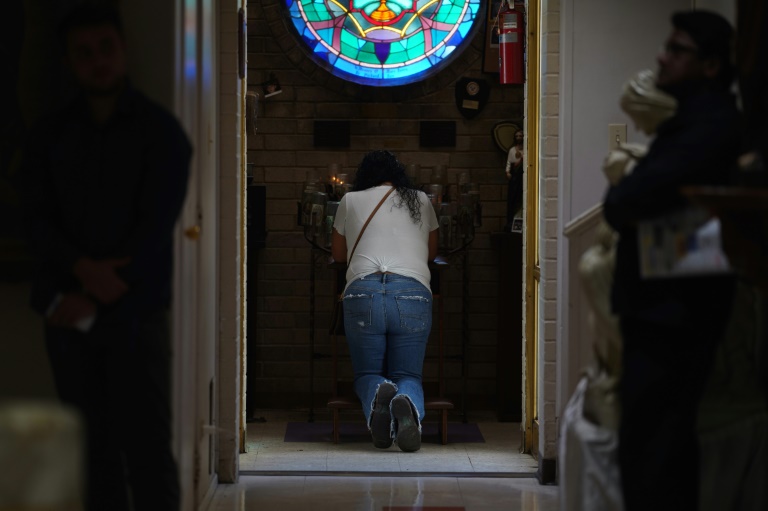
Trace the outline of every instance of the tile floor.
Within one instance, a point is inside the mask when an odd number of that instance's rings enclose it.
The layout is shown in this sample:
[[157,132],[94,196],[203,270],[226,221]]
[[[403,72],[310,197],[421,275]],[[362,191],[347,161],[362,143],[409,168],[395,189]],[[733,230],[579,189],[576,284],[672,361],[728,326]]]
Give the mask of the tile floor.
[[[206,511],[306,511],[348,511],[449,511],[557,511],[559,507],[558,486],[541,486],[534,476],[538,464],[528,455],[518,453],[521,436],[518,423],[498,423],[491,414],[471,414],[470,419],[478,424],[486,442],[443,445],[424,443],[418,453],[403,453],[395,446],[387,450],[378,450],[368,443],[351,442],[335,445],[329,442],[313,443],[282,442],[287,421],[307,421],[306,412],[284,412],[263,410],[253,415],[266,421],[248,423],[247,452],[240,457],[241,478],[238,484],[219,485]],[[329,419],[318,416],[317,421]],[[344,420],[357,420],[353,416]]]
[[[501,477],[533,477],[539,464],[529,455],[519,453],[521,438],[519,423],[499,423],[492,414],[471,413],[468,420],[477,423],[485,443],[451,443],[444,445],[433,443],[423,443],[419,452],[405,453],[399,450],[396,445],[386,450],[375,449],[370,443],[352,442],[334,444],[330,442],[283,442],[286,425],[288,421],[306,421],[308,416],[306,412],[259,410],[252,416],[264,418],[265,422],[252,422],[247,425],[246,452],[240,456],[240,474],[253,475],[282,474],[293,475],[298,472],[304,475],[345,475],[361,473],[390,475],[394,473],[430,476],[436,474],[453,475],[472,474],[476,476]],[[362,412],[359,419],[354,415],[344,416],[342,420],[362,420]],[[329,421],[329,417],[317,416],[316,421]]]
[[554,486],[542,486],[533,478],[428,477],[312,476],[242,476],[238,484],[219,486],[207,510],[212,511],[307,511],[420,511],[559,511],[558,487]]

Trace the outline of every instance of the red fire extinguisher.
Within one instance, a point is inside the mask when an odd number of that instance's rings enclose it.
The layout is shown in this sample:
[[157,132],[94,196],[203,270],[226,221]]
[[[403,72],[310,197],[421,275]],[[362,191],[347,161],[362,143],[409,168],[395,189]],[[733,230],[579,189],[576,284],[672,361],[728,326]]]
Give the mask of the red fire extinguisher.
[[524,26],[523,11],[515,9],[513,0],[505,0],[498,15],[499,41],[499,68],[501,84],[524,84]]

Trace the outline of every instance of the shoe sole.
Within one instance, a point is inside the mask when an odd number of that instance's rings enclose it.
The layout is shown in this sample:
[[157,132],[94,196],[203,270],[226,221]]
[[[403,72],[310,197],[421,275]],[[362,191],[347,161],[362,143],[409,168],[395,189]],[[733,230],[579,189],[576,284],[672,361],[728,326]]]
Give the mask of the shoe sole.
[[401,450],[405,452],[414,452],[419,450],[421,445],[421,434],[416,420],[413,413],[410,402],[405,398],[392,400],[392,414],[395,418],[397,422],[397,427],[396,442]]
[[377,394],[373,413],[371,421],[371,432],[373,443],[376,448],[384,449],[388,448],[394,443],[391,434],[391,422],[390,403],[396,393],[396,388],[390,383],[385,383],[380,384]]

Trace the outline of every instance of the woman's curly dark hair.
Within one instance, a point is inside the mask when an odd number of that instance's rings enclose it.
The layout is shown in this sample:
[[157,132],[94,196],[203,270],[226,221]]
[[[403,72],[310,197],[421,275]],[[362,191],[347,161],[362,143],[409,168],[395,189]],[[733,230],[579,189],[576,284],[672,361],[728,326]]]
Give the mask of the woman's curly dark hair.
[[414,223],[421,223],[421,206],[418,194],[418,190],[406,174],[405,167],[392,152],[385,150],[374,150],[365,155],[358,167],[354,186],[352,191],[362,191],[390,181],[396,189],[400,198],[400,202],[396,203],[396,207],[406,206]]

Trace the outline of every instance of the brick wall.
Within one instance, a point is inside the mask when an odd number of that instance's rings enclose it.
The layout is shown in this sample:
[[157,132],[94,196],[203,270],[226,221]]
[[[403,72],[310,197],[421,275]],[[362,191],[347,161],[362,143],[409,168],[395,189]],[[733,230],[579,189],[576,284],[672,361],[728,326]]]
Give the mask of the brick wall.
[[[249,254],[249,265],[257,265],[257,299],[249,305],[249,323],[256,322],[256,349],[250,352],[249,388],[258,407],[309,407],[310,326],[311,250],[297,222],[296,208],[308,170],[324,174],[329,163],[339,163],[350,175],[366,151],[383,147],[395,151],[403,162],[420,164],[422,169],[446,164],[449,182],[455,183],[459,172],[470,172],[472,182],[479,183],[483,210],[482,225],[465,257],[454,259],[443,277],[445,340],[449,357],[462,352],[462,313],[466,310],[470,335],[465,349],[467,409],[493,409],[495,405],[497,322],[498,256],[490,241],[490,233],[499,231],[506,222],[506,180],[503,172],[506,156],[493,141],[492,129],[499,121],[523,122],[523,86],[499,86],[497,75],[481,73],[485,28],[478,31],[467,50],[439,74],[413,86],[373,89],[346,83],[319,68],[303,53],[281,14],[284,1],[268,0],[248,3],[248,85],[257,88],[273,71],[283,87],[283,94],[260,100],[257,133],[248,135],[248,158],[254,183],[267,186],[267,248]],[[333,274],[322,257],[314,263],[316,305],[315,352],[328,353],[327,327],[332,303]],[[455,105],[454,82],[461,77],[482,78],[491,85],[490,102],[473,120],[463,119]],[[352,133],[350,148],[339,150],[313,147],[313,122],[317,120],[350,120]],[[420,120],[455,120],[457,135],[455,148],[420,148],[418,134]],[[315,404],[323,409],[330,385],[328,361],[322,359],[315,362]],[[462,392],[461,363],[448,362],[446,368],[448,394],[458,400]],[[462,271],[468,271],[468,299],[462,300]],[[436,347],[437,319],[436,315],[428,356]],[[424,377],[434,376],[436,368],[428,361]],[[509,325],[509,335],[519,335],[521,325]]]
[[543,0],[541,6],[541,81],[539,186],[540,194],[539,229],[541,284],[539,295],[539,352],[538,385],[539,391],[538,414],[540,429],[538,451],[543,459],[554,459],[557,453],[557,415],[556,406],[557,392],[558,330],[559,326],[557,306],[558,242],[561,227],[558,217],[558,187],[559,157],[558,140],[559,130],[560,18],[560,0]]
[[[220,158],[218,247],[219,251],[219,299],[218,338],[219,374],[227,376],[218,378],[219,388],[218,426],[227,431],[240,431],[244,422],[240,399],[233,401],[232,397],[241,394],[242,386],[241,362],[242,324],[247,318],[242,318],[243,302],[241,282],[244,277],[242,270],[241,238],[242,212],[242,188],[243,144],[241,124],[242,84],[238,78],[237,51],[238,10],[245,0],[227,0],[218,3],[219,53],[219,122]],[[229,434],[218,436],[219,461],[217,471],[220,483],[236,482],[241,446],[236,435]]]

